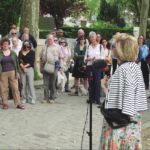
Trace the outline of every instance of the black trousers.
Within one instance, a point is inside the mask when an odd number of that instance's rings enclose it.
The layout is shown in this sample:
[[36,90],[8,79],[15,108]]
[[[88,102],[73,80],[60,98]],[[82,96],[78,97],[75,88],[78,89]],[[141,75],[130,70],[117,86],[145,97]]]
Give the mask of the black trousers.
[[115,74],[114,73],[117,68],[117,59],[113,59],[113,63],[112,61],[113,65],[113,73],[111,74]]
[[147,62],[143,60],[141,62],[141,68],[143,76],[144,82],[146,87],[149,88],[149,72],[147,64]]

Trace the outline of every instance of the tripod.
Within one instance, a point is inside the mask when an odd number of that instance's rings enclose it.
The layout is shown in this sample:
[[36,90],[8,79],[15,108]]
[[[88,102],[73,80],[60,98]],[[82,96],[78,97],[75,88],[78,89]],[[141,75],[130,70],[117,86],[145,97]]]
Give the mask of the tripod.
[[92,100],[93,96],[93,84],[94,86],[93,77],[93,70],[92,66],[87,66],[87,69],[90,69],[90,73],[89,84],[89,100],[86,100],[88,101],[86,102],[90,104],[90,112],[89,121],[90,119],[89,126],[89,132],[87,132],[87,133],[89,137],[89,150],[92,150],[92,104],[93,98]]

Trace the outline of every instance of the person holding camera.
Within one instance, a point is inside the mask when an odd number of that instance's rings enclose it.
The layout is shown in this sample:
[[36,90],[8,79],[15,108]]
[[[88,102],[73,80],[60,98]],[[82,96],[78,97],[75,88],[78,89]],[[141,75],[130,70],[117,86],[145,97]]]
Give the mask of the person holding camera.
[[[108,122],[108,118],[104,119],[102,129],[100,140],[99,150],[104,150],[109,149],[113,150],[132,149],[130,150],[137,149],[142,149],[141,130],[141,111],[147,110],[147,100],[146,96],[144,83],[141,70],[139,66],[135,62],[138,56],[139,51],[139,47],[137,41],[133,36],[122,33],[118,35],[114,36],[114,46],[113,53],[115,57],[120,61],[120,65],[117,69],[109,82],[108,89],[106,85],[109,79],[106,75],[101,81],[101,86],[106,96],[104,103],[104,107],[100,109],[105,108],[106,110],[111,109],[121,110],[121,114],[127,115],[131,119],[137,123],[130,123],[124,127],[116,129],[112,129],[112,128]],[[112,124],[116,127],[121,126],[113,121]]]
[[28,94],[29,96],[30,102],[31,104],[35,104],[36,98],[36,96],[34,86],[34,65],[35,57],[35,53],[32,49],[31,51],[31,42],[27,40],[23,42],[23,46],[20,52],[19,53],[19,60],[20,68],[22,69],[21,74],[21,81],[23,85],[22,94],[22,103],[26,103],[28,98],[27,99],[26,90],[26,82],[28,78],[29,90]]

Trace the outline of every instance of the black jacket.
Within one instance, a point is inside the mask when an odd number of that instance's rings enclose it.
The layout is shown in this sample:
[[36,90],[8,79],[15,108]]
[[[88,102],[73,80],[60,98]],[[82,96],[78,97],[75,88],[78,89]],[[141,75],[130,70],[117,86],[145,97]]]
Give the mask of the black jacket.
[[[34,49],[35,48],[37,47],[37,43],[35,39],[32,35],[29,34],[29,40],[33,45]],[[22,35],[18,38],[21,40],[22,40],[21,37],[22,39]]]

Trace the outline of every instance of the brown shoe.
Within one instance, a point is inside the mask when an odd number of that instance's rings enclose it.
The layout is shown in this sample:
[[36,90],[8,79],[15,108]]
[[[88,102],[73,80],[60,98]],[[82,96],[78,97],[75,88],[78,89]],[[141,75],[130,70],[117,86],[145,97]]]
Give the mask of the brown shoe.
[[53,104],[54,102],[53,98],[52,100],[48,101]]
[[75,88],[75,85],[74,85],[70,88],[73,89]]
[[47,100],[44,99],[44,101],[43,99],[41,103],[47,103]]

